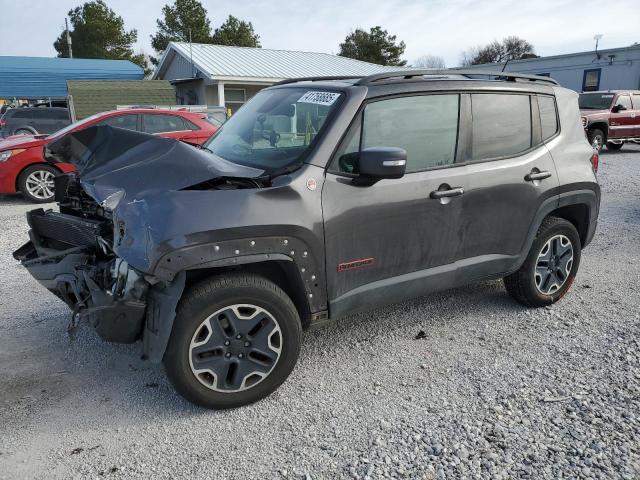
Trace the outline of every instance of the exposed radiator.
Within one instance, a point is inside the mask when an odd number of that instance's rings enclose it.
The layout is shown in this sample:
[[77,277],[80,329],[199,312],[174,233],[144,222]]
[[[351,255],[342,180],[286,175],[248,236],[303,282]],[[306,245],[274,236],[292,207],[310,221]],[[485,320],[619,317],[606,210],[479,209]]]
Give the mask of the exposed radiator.
[[80,218],[75,216],[41,209],[30,211],[27,216],[29,224],[33,231],[38,236],[48,238],[74,246],[96,246],[97,242],[96,237],[101,236],[105,233],[106,223],[98,221]]

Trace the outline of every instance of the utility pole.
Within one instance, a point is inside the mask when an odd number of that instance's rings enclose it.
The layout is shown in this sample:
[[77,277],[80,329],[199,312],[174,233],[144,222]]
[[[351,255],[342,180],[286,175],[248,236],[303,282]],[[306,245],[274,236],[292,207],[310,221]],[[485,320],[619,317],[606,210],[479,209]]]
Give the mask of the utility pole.
[[66,38],[68,46],[68,54],[69,58],[73,58],[72,49],[72,42],[68,26],[68,21],[66,17],[65,18]]

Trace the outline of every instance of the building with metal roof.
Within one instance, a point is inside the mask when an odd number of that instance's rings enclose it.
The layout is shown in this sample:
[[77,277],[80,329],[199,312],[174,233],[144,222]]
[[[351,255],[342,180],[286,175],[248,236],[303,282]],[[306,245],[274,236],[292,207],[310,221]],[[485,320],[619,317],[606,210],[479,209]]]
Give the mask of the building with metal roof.
[[464,69],[501,70],[520,73],[548,76],[556,80],[563,86],[579,92],[590,91],[624,89],[640,89],[640,44],[635,44],[630,46],[603,50],[582,52],[512,61],[492,64],[475,65]]
[[141,67],[127,60],[117,60],[32,57],[0,56],[0,98],[9,100],[16,99],[38,100],[55,99],[65,99],[67,95],[67,80],[138,80],[143,79],[144,73]]
[[278,50],[244,47],[235,47],[206,44],[192,44],[181,42],[170,42],[162,56],[152,78],[170,80],[176,87],[176,92],[179,104],[206,104],[212,106],[224,106],[232,112],[262,88],[288,78],[323,76],[361,76],[404,69],[400,67],[388,67],[325,53]]

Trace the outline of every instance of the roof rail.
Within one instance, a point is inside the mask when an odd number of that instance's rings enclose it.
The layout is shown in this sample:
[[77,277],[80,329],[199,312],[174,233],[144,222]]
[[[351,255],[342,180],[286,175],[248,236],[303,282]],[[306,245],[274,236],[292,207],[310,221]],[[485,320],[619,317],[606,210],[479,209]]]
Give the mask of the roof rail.
[[549,77],[543,76],[523,74],[512,72],[506,72],[486,70],[463,69],[459,70],[410,70],[380,73],[361,78],[355,85],[369,85],[379,81],[397,79],[410,79],[414,77],[429,75],[459,75],[467,77],[480,76],[487,76],[494,77],[508,81],[515,81],[519,79],[559,85],[557,81]]
[[278,82],[274,84],[274,86],[307,81],[320,81],[343,80],[348,80],[362,78],[361,76],[355,75],[349,76],[326,76],[308,77],[292,78],[283,80]]

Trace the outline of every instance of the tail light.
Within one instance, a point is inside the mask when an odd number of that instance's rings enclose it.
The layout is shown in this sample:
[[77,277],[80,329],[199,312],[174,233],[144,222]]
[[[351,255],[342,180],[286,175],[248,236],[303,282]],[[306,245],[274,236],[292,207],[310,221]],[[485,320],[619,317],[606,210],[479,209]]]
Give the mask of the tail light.
[[594,152],[591,158],[592,170],[593,168],[594,173],[598,171],[599,163],[599,154],[596,152]]

